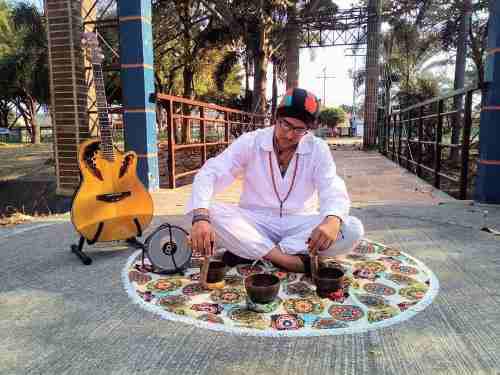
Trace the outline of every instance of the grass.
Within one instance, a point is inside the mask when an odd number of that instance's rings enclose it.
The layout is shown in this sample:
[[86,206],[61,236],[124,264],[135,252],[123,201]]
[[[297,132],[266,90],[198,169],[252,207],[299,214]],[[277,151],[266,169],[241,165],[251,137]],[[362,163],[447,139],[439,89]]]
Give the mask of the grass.
[[27,144],[6,144],[4,143],[0,145],[0,158],[2,167],[0,169],[0,182],[23,178],[28,178],[38,180],[55,180],[52,146],[51,144],[41,144],[37,145]]
[[0,216],[0,226],[12,226],[26,222],[28,222],[32,220],[32,216],[21,214],[23,213],[17,212],[11,215]]

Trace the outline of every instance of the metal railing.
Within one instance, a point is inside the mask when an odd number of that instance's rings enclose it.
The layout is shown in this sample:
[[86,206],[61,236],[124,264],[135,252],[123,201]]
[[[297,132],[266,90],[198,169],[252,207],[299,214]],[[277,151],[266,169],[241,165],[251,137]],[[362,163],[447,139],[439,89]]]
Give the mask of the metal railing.
[[425,180],[432,182],[435,187],[442,190],[459,199],[468,199],[474,183],[474,177],[479,147],[479,118],[481,98],[481,91],[479,87],[474,87],[457,90],[445,95],[422,102],[389,114],[382,119],[379,128],[379,151]]
[[159,108],[157,112],[160,179],[164,176],[162,187],[177,188],[179,179],[186,177],[191,177],[198,171],[208,158],[214,156],[222,151],[236,138],[245,132],[271,125],[269,116],[241,111],[209,103],[163,94],[157,94],[156,101]]

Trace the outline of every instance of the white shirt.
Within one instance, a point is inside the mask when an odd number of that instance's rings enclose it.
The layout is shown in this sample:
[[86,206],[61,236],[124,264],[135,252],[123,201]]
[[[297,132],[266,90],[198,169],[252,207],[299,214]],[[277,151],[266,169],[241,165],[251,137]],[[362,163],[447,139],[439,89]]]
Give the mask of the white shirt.
[[344,223],[349,213],[350,201],[344,181],[338,176],[328,143],[308,133],[301,139],[287,169],[284,177],[282,177],[273,145],[274,126],[241,135],[225,150],[217,156],[208,160],[196,175],[193,184],[192,193],[186,208],[186,214],[197,208],[209,208],[213,195],[224,190],[238,177],[243,177],[243,191],[240,197],[239,207],[256,211],[280,214],[280,202],[274,189],[269,159],[270,155],[276,188],[282,202],[290,189],[297,161],[298,160],[295,182],[290,194],[283,204],[283,215],[292,214],[297,215],[317,212],[316,205],[318,197],[321,216],[334,215],[340,217]]

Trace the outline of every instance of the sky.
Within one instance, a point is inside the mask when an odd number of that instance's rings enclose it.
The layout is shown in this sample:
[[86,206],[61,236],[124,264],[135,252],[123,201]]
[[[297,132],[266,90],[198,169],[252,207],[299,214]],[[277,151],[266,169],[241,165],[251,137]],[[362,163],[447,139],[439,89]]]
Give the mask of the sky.
[[[349,77],[348,70],[353,68],[355,62],[358,70],[365,62],[365,58],[360,56],[354,57],[344,55],[353,55],[352,51],[348,50],[344,47],[333,47],[315,48],[313,52],[315,57],[311,60],[311,51],[306,49],[301,50],[300,58],[301,70],[299,74],[299,83],[302,87],[315,93],[328,106],[338,106],[341,104],[352,104],[353,100],[353,86],[352,79]],[[317,77],[325,76],[334,78],[321,79]],[[362,54],[358,51],[357,54]]]
[[[303,88],[314,93],[323,103],[325,95],[327,107],[336,106],[343,104],[352,105],[353,101],[353,87],[351,78],[349,77],[348,70],[354,68],[354,59],[356,59],[356,67],[359,68],[364,65],[364,57],[359,57],[344,56],[347,54],[352,56],[352,51],[346,51],[346,47],[337,46],[339,47],[328,47],[307,49],[303,47],[300,51],[299,69],[299,87]],[[268,78],[268,97],[271,98],[272,76],[272,69],[269,70],[271,74]],[[284,84],[278,85],[278,94],[282,95],[285,90]],[[317,77],[325,75],[330,78],[324,80]],[[359,98],[355,100],[358,102]]]
[[33,4],[35,4],[38,8],[43,9],[43,6],[44,0],[7,0],[7,2],[16,3],[21,3],[25,2]]

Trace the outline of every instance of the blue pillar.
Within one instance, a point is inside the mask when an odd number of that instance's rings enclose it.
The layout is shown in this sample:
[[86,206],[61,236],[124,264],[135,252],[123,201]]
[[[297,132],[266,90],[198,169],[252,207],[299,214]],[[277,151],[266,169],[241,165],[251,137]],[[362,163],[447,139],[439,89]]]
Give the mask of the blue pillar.
[[123,118],[125,130],[125,149],[135,151],[138,155],[138,174],[140,179],[150,191],[159,189],[156,119],[155,104],[152,98],[155,92],[154,83],[154,73],[151,6],[151,0],[119,0],[118,5],[120,32],[121,79],[123,102]]
[[482,203],[500,203],[500,0],[490,2],[490,10],[488,30],[488,44],[485,74],[485,80],[487,83],[487,89],[485,98],[483,98],[483,107],[481,112],[480,133],[480,159],[478,162],[478,170],[476,184],[475,199]]

